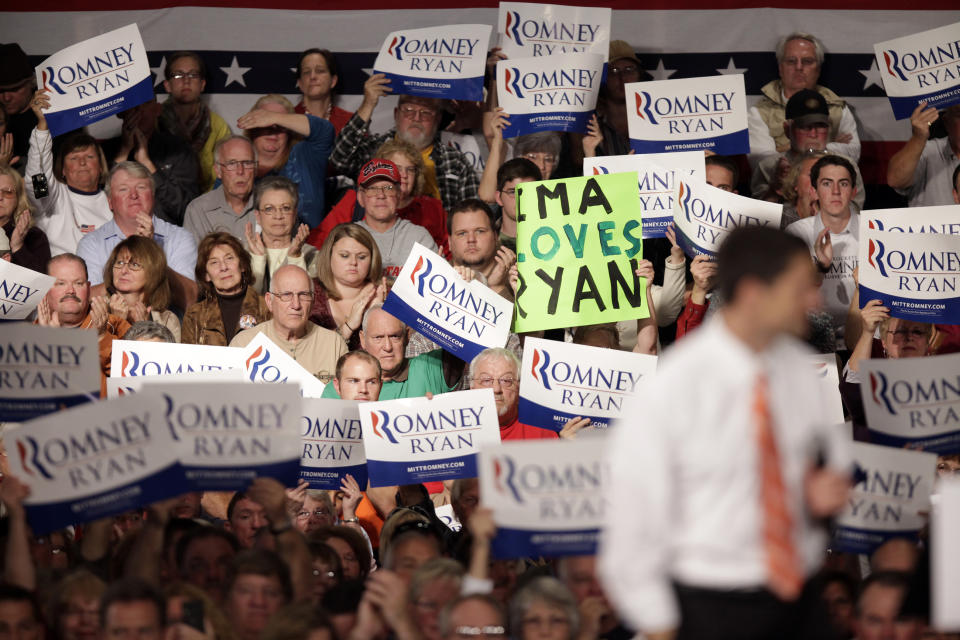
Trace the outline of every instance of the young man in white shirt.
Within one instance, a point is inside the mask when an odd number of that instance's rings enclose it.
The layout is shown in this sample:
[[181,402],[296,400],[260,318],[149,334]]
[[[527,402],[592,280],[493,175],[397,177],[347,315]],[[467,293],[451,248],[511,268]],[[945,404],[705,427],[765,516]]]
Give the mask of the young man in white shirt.
[[818,592],[804,583],[820,566],[828,537],[817,522],[839,511],[846,502],[850,476],[840,432],[831,424],[804,346],[797,339],[808,330],[807,313],[819,303],[816,276],[803,241],[775,229],[747,226],[733,231],[718,252],[716,283],[726,305],[706,324],[665,353],[656,374],[623,409],[624,421],[611,431],[608,452],[611,474],[609,504],[629,504],[631,508],[611,510],[601,543],[599,565],[605,591],[626,625],[644,633],[647,639],[830,638],[829,623]]
[[832,316],[838,351],[845,349],[844,336],[847,315],[855,287],[853,272],[858,263],[859,229],[859,215],[850,204],[857,193],[852,164],[841,156],[829,155],[820,159],[810,168],[810,185],[815,193],[815,215],[799,220],[788,227],[787,232],[800,237],[807,245],[818,269],[822,275],[821,293],[825,309]]

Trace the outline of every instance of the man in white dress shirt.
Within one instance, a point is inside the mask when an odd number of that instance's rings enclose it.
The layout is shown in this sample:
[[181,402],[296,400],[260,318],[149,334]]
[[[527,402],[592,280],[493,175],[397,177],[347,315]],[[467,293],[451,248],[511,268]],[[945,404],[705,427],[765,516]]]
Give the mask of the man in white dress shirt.
[[829,622],[817,591],[806,587],[806,578],[819,568],[827,539],[818,522],[843,508],[849,486],[849,471],[840,430],[826,421],[827,409],[806,355],[810,352],[796,339],[807,331],[807,312],[818,305],[817,281],[805,243],[776,229],[749,227],[732,231],[717,255],[717,287],[727,303],[712,320],[663,356],[656,376],[624,407],[623,416],[634,416],[611,429],[609,448],[612,482],[610,504],[630,505],[630,509],[612,509],[600,550],[599,566],[605,590],[626,625],[643,632],[649,640],[669,639],[830,638]]

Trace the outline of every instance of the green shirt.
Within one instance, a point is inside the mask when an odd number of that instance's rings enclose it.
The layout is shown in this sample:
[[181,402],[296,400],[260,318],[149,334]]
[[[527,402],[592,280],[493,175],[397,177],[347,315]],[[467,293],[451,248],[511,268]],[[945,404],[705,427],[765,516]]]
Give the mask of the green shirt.
[[[443,353],[442,349],[437,349],[410,359],[403,379],[393,379],[384,382],[379,397],[381,401],[424,396],[428,391],[434,394],[439,394],[451,391],[444,378],[442,358]],[[333,384],[327,384],[322,394],[322,398],[340,398]]]

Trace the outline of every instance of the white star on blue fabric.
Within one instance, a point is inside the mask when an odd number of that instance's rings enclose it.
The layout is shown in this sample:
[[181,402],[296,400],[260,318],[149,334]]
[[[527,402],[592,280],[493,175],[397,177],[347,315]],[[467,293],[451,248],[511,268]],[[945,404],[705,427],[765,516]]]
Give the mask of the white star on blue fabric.
[[234,56],[229,67],[220,67],[220,70],[226,74],[227,76],[224,87],[228,87],[231,83],[236,82],[245,88],[246,86],[244,78],[244,74],[250,70],[250,67],[240,67],[236,56]]
[[748,68],[736,68],[732,55],[729,59],[728,64],[726,68],[720,68],[716,69],[717,73],[723,75],[731,75],[744,73]]

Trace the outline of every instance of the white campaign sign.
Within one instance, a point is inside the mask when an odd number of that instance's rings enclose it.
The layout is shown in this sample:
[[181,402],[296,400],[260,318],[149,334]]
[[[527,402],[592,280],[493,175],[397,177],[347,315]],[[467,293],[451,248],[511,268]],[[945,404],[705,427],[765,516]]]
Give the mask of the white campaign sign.
[[300,425],[301,438],[300,479],[309,482],[312,489],[339,489],[343,478],[348,474],[352,475],[362,489],[366,489],[367,481],[366,461],[360,423],[358,402],[335,399],[306,399],[302,399],[302,413]]
[[138,393],[154,384],[183,383],[203,384],[208,383],[242,382],[246,380],[242,369],[235,368],[218,371],[213,370],[191,373],[169,374],[145,376],[111,378],[107,378],[107,398],[115,398]]
[[387,74],[394,94],[476,101],[483,101],[483,83],[488,46],[492,29],[489,25],[477,24],[462,24],[397,31],[389,34],[382,45],[374,65],[374,72]]
[[45,115],[51,134],[55,136],[93,123],[136,106],[154,97],[150,66],[137,24],[131,24],[73,45],[56,53],[45,60],[36,69],[37,87],[47,90],[51,105]]
[[500,2],[498,22],[499,45],[503,53],[511,59],[516,58],[552,56],[565,53],[586,52],[602,55],[605,60],[608,55],[612,9],[608,8],[578,7],[536,3]]
[[960,324],[960,235],[944,235],[937,233],[915,233],[892,231],[881,231],[870,227],[868,222],[861,220],[858,259],[859,267],[860,300],[863,305],[869,300],[880,299],[889,308],[892,317],[921,322],[951,324]]
[[241,349],[241,363],[246,379],[252,382],[263,383],[279,383],[294,382],[300,385],[302,396],[310,398],[320,398],[325,387],[324,383],[314,376],[265,335],[262,331],[256,335],[247,346]]
[[673,197],[677,176],[681,179],[691,178],[702,182],[706,182],[705,155],[703,151],[690,151],[655,154],[639,154],[585,158],[583,165],[584,176],[636,171],[638,175],[639,198],[641,205],[640,211],[642,218],[644,238],[665,237],[665,230],[673,220]]
[[876,210],[869,210],[860,212],[861,224],[872,230],[907,233],[936,233],[946,235],[960,235],[960,205],[935,206]]
[[633,353],[528,337],[525,341],[520,381],[519,422],[559,432],[568,420],[575,417],[589,418],[594,425],[607,428],[612,420],[620,416],[623,402],[634,393],[644,377],[654,374],[657,363],[657,356]]
[[100,371],[97,333],[91,330],[43,327],[24,322],[4,323],[0,347],[0,421],[21,422],[75,405],[98,400],[100,393]]
[[479,469],[480,494],[483,504],[491,510],[498,530],[491,547],[496,558],[574,555],[592,555],[595,551],[605,511],[610,478],[605,452],[606,437],[593,437],[576,441],[576,445],[561,440],[507,442],[497,446],[484,446],[480,452]]
[[746,95],[743,74],[732,74],[705,77],[632,83],[625,85],[628,129],[632,149],[637,153],[659,153],[669,151],[709,150],[720,155],[732,155],[749,152]]
[[271,476],[287,486],[295,486],[299,468],[300,450],[299,424],[301,415],[301,398],[294,384],[258,385],[242,383],[214,383],[199,385],[187,383],[156,384],[135,397],[160,397],[164,402],[164,420],[176,440],[176,449],[188,480],[196,490],[207,491],[242,490],[257,476]]
[[867,423],[873,442],[894,447],[903,447],[907,445],[919,445],[925,450],[943,454],[960,453],[960,353],[935,356],[894,359],[868,359],[861,363],[861,391]]
[[140,341],[115,340],[112,344],[111,365],[111,377],[148,376],[216,371],[242,367],[242,350],[237,348],[205,345],[176,344]]
[[691,258],[699,254],[713,256],[728,234],[735,228],[745,226],[766,226],[779,229],[783,205],[758,200],[734,194],[693,179],[677,180],[674,195],[674,218],[678,243]]
[[385,486],[451,479],[476,477],[476,454],[480,447],[500,443],[499,422],[492,389],[483,389],[440,394],[430,399],[414,398],[364,403],[360,410],[363,437],[371,486]]
[[596,107],[599,90],[603,80],[604,56],[588,53],[556,54],[547,58],[523,58],[500,60],[497,64],[497,90],[499,103],[509,115],[510,125],[503,130],[503,137],[508,138],[545,131],[574,132],[584,133]]
[[827,408],[829,418],[832,424],[842,425],[845,421],[842,401],[839,390],[839,375],[836,355],[832,353],[811,355],[810,360],[818,379],[822,384],[823,403]]
[[833,549],[841,551],[868,554],[890,537],[915,535],[927,522],[920,512],[930,512],[930,496],[936,472],[936,458],[934,454],[853,441],[849,447],[855,464],[853,485],[846,507],[837,518]]
[[511,303],[478,281],[465,282],[448,262],[416,242],[386,299],[383,309],[454,355],[468,362],[486,347],[504,347],[509,336],[513,310]]
[[17,320],[27,318],[33,311],[44,297],[55,281],[53,277],[13,264],[5,260],[0,260],[0,320]]
[[177,447],[164,419],[164,404],[161,398],[144,396],[88,404],[27,422],[4,433],[11,470],[32,489],[25,503],[29,522],[36,536],[76,523],[103,518],[189,491],[183,472],[177,463]]
[[877,67],[896,119],[908,118],[921,101],[940,109],[960,102],[960,21],[953,24],[907,36],[874,44]]

